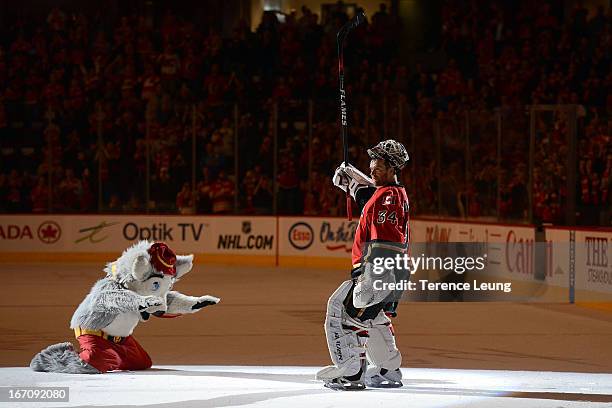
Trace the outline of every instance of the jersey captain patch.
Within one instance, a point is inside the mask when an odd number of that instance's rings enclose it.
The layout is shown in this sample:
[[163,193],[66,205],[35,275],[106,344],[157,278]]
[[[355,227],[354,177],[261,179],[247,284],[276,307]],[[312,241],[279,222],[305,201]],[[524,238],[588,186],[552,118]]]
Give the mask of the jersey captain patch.
[[394,196],[393,195],[389,195],[385,197],[384,196],[383,203],[381,204],[386,205],[394,205],[396,201]]

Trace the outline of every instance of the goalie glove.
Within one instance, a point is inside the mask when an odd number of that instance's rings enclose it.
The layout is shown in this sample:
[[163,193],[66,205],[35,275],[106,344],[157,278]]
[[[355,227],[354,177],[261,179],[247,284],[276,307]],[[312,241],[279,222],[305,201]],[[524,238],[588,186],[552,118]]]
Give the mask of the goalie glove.
[[356,194],[360,189],[374,186],[374,181],[351,164],[347,165],[343,162],[336,170],[332,179],[333,184],[347,193],[347,189],[352,198],[356,200]]

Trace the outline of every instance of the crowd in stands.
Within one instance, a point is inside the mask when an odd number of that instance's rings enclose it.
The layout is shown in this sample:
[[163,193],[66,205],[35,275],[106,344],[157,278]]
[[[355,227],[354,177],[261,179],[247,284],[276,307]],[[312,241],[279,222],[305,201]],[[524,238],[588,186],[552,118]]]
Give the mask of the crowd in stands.
[[[243,21],[224,39],[218,31],[167,10],[159,20],[147,15],[91,15],[54,8],[43,17],[25,16],[0,29],[0,212],[99,212],[260,213],[343,215],[345,198],[329,182],[342,151],[337,122],[337,86],[336,31],[350,18],[342,3],[323,17],[306,7],[287,15],[265,11],[255,32]],[[529,118],[525,105],[578,105],[578,171],[577,202],[584,213],[611,207],[612,144],[610,140],[612,111],[610,56],[612,15],[601,7],[591,17],[580,2],[570,16],[564,16],[548,2],[512,2],[512,8],[483,0],[445,2],[442,11],[442,42],[436,52],[444,57],[442,66],[404,65],[399,62],[398,38],[402,23],[383,7],[352,34],[346,56],[347,90],[351,96],[351,161],[365,170],[368,163],[365,147],[387,137],[397,138],[408,146],[413,160],[403,175],[415,213],[525,220],[528,213]],[[533,211],[538,221],[562,223],[566,198],[568,114],[541,111],[536,122]],[[501,160],[498,164],[497,121],[502,122]]]
[[[576,186],[578,210],[586,222],[598,224],[597,209],[610,211],[612,200],[610,193],[612,165],[612,72],[610,64],[612,45],[612,11],[599,7],[591,16],[580,0],[569,16],[562,18],[562,9],[552,7],[552,2],[505,2],[514,8],[502,8],[498,2],[459,1],[444,3],[442,19],[443,48],[448,58],[446,66],[436,73],[417,71],[419,79],[407,93],[415,110],[415,120],[422,134],[435,134],[429,119],[434,116],[439,120],[442,136],[442,163],[448,171],[439,174],[422,166],[417,182],[428,193],[417,196],[417,205],[441,208],[441,214],[476,216],[496,215],[501,218],[526,219],[529,207],[527,196],[529,177],[529,117],[524,113],[527,105],[577,105],[578,175],[580,185]],[[563,223],[567,198],[567,137],[570,130],[570,112],[535,110],[536,132],[533,178],[533,211],[535,219],[544,222]],[[453,137],[464,137],[456,124],[450,132],[445,132],[446,124],[462,116],[468,110],[468,118],[470,132],[469,155],[462,154],[466,144],[453,146]],[[502,126],[501,172],[497,172],[497,142],[490,132],[478,133],[478,126],[487,123],[494,126],[493,113],[497,106]],[[496,184],[500,173],[501,199],[497,201],[491,186]],[[442,190],[439,204],[435,192],[438,188]],[[470,172],[462,174],[467,164]]]

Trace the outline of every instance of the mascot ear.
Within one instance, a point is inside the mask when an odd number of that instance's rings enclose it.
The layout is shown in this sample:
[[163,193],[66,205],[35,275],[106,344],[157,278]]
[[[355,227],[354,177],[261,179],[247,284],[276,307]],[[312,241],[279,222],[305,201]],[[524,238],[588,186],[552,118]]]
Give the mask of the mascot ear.
[[139,255],[134,261],[132,273],[136,280],[143,281],[145,277],[149,271],[150,267],[149,262],[149,258],[145,255]]
[[175,279],[179,279],[191,270],[193,265],[193,254],[188,255],[177,255],[176,259],[176,263],[175,265],[177,274]]

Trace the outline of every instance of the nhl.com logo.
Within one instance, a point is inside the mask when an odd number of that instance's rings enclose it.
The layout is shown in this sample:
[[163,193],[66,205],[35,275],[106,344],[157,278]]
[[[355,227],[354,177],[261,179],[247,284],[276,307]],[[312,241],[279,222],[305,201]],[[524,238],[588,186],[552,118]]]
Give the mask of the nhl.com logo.
[[314,240],[314,232],[312,228],[309,224],[302,222],[298,222],[293,225],[289,230],[288,234],[288,238],[291,245],[296,249],[300,250],[304,250],[308,248],[313,244]]

